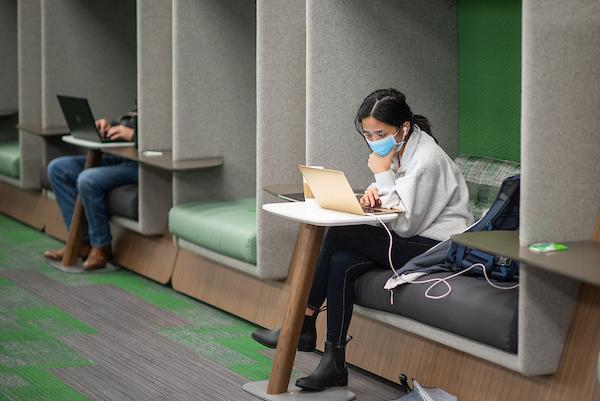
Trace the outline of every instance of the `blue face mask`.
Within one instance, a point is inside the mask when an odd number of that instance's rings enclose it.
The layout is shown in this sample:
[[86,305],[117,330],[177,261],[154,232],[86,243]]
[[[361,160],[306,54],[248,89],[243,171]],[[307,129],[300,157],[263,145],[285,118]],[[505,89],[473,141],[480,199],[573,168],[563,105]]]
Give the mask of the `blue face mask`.
[[384,156],[388,155],[394,146],[398,146],[396,150],[400,150],[405,141],[397,142],[395,140],[395,135],[391,135],[387,137],[376,141],[371,141],[367,140],[368,145],[373,151],[380,156],[384,157]]

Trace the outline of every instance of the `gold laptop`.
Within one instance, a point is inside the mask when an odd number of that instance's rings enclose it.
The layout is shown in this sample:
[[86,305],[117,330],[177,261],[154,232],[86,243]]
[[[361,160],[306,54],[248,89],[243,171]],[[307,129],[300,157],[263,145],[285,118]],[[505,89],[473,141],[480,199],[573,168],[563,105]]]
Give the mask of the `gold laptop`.
[[352,189],[344,173],[341,171],[299,165],[299,169],[307,182],[319,206],[323,208],[355,214],[359,215],[396,213],[403,212],[403,209],[394,209],[374,208],[361,205],[356,195]]

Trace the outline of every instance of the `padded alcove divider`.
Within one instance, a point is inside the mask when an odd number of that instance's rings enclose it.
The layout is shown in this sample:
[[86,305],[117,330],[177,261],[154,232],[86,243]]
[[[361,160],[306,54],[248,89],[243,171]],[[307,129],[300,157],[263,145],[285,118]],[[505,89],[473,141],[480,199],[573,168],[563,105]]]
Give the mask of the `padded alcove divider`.
[[[17,25],[18,35],[18,59],[19,71],[18,76],[19,124],[23,125],[42,126],[41,87],[42,83],[41,66],[42,62],[41,43],[41,0],[19,0]],[[20,130],[19,135],[20,150],[21,154],[20,161],[20,185],[25,188],[40,188],[39,168],[41,164],[44,147],[43,139]]]
[[224,156],[224,166],[195,172],[175,173],[173,180],[173,202],[177,204],[188,201],[230,199],[255,196],[256,180],[256,101],[255,2],[246,0],[208,0],[204,1],[183,0],[173,2],[173,155],[176,161],[203,157]]
[[[138,91],[138,151],[171,149],[172,141],[172,9],[171,2],[159,0],[137,0],[137,35]],[[168,213],[172,203],[172,172],[139,165],[139,212],[138,231],[145,235],[162,234],[167,227]]]
[[[595,111],[600,110],[600,98],[598,94],[600,51],[597,44],[600,39],[600,3],[594,0],[580,0],[574,2],[523,0],[523,54],[521,143],[522,161],[521,220],[520,237],[521,245],[550,240],[555,241],[590,240],[600,207],[600,173],[597,160],[600,149],[600,115]],[[519,342],[519,370],[527,374],[551,373],[557,369],[576,298],[578,283],[543,270],[522,266],[521,271]]]
[[414,113],[425,115],[433,125],[433,133],[451,157],[456,156],[458,144],[457,12],[456,1],[429,0],[416,2],[365,1],[355,0],[346,1],[336,0],[328,1],[308,0],[307,8],[307,163],[343,170],[354,188],[363,188],[374,179],[366,166],[370,151],[354,128],[354,117],[364,97],[376,89],[393,87],[403,92]]
[[[116,119],[133,108],[136,95],[135,0],[120,1],[116,0],[83,2],[76,0],[59,0],[47,2],[36,0],[19,1],[19,57],[20,125],[44,128],[67,127],[56,98],[57,93],[88,98],[96,118]],[[20,135],[21,153],[21,186],[28,188],[40,188],[39,170],[42,165],[48,163],[51,159],[64,153],[76,153],[80,151],[64,145],[58,140],[53,139],[46,142],[40,138],[21,131]]]
[[305,163],[305,7],[304,1],[288,0],[258,0],[257,5],[257,204],[257,245],[258,273],[261,278],[279,279],[287,276],[292,253],[298,231],[298,224],[270,215],[262,210],[262,204],[276,202],[276,198],[265,193],[262,188],[268,185],[286,183],[301,182],[302,178],[296,166]]

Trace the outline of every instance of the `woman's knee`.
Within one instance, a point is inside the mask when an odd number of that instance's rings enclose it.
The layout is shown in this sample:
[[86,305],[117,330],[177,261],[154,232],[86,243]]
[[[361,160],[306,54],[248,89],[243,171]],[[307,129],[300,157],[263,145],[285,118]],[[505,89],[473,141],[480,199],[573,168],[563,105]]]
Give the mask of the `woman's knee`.
[[363,255],[363,254],[351,251],[342,251],[332,254],[331,263],[327,282],[337,288],[346,285],[351,285],[361,275],[371,270],[380,268],[380,266],[374,261]]

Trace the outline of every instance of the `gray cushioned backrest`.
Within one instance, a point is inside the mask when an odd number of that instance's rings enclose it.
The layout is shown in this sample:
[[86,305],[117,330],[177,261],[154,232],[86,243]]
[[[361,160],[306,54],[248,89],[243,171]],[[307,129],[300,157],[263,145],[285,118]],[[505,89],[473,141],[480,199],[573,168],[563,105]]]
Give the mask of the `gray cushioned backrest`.
[[136,96],[136,17],[134,0],[96,0],[92,1],[66,0],[55,0],[42,2],[42,56],[44,60],[42,75],[42,97],[43,123],[45,127],[60,126],[66,125],[56,98],[56,94],[64,94],[88,98],[95,117],[117,118],[131,109]]
[[200,157],[223,156],[226,162],[223,167],[195,173],[174,174],[174,203],[207,199],[225,199],[255,196],[256,182],[256,104],[255,47],[255,2],[244,0],[209,0],[205,1],[181,0],[173,3],[173,152],[175,160],[180,160]]
[[363,98],[375,89],[394,87],[404,92],[414,112],[428,117],[434,128],[433,133],[450,156],[455,157],[457,150],[458,100],[457,63],[457,14],[456,1],[429,0],[414,2],[382,1],[340,0],[308,0],[307,8],[307,163],[343,169],[353,186],[360,187],[372,181],[372,175],[366,165],[369,150],[354,128],[354,116]]
[[[257,205],[277,201],[274,197],[265,193],[262,189],[266,185],[300,182],[302,178],[296,165],[305,164],[305,3],[297,0],[259,0],[257,4]],[[290,261],[298,229],[296,223],[266,213],[258,207],[258,226],[257,247],[259,276],[266,278],[283,278],[287,276]]]
[[0,117],[0,141],[15,141],[18,137],[18,130],[15,128],[18,123],[18,115],[12,115],[10,116]]
[[514,175],[519,174],[520,170],[519,164],[514,162],[474,156],[460,156],[455,159],[456,165],[463,176],[467,184],[469,192],[469,209],[477,221],[489,209],[496,198],[501,185],[505,178]]
[[0,0],[0,54],[2,58],[0,65],[0,109],[18,109],[18,93],[17,44],[17,0]]
[[19,72],[18,77],[19,83],[18,87],[19,95],[19,124],[41,126],[41,6],[41,0],[19,0],[18,5],[18,58]]

